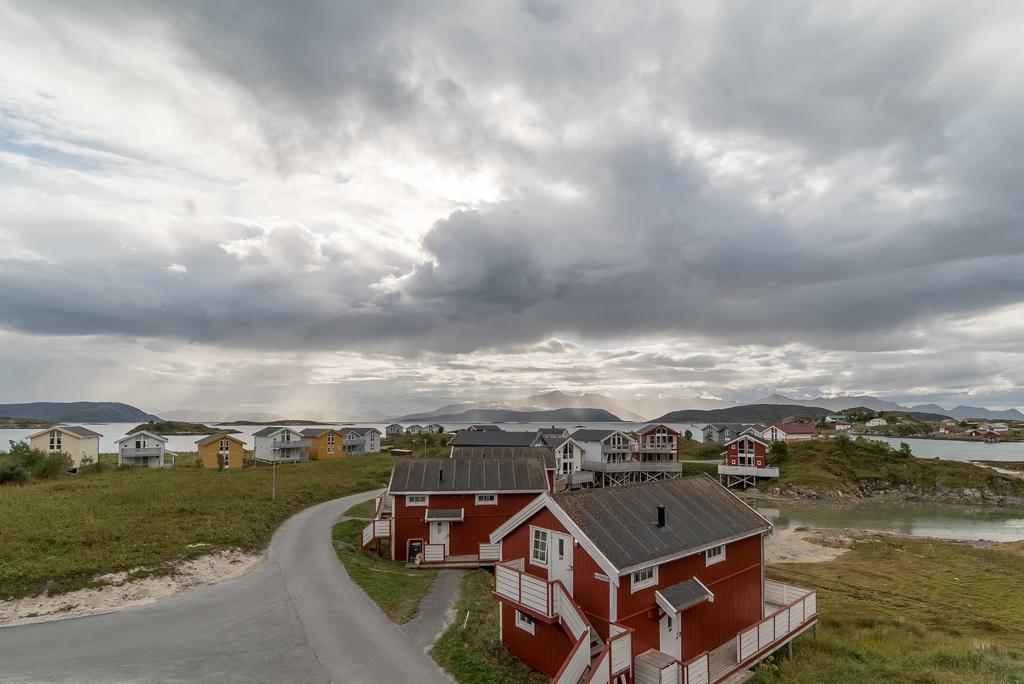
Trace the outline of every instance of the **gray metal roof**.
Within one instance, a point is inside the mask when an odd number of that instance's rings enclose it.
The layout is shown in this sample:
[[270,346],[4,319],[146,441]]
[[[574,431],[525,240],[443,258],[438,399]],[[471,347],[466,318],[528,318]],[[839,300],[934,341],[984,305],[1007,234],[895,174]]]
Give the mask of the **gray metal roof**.
[[665,601],[674,608],[676,612],[680,612],[703,601],[713,598],[713,594],[701,583],[694,577],[678,584],[658,590]]
[[599,429],[579,429],[570,436],[577,441],[600,441],[617,432],[617,430]]
[[364,436],[371,431],[380,432],[377,428],[371,427],[358,427],[346,426],[338,429],[339,432],[344,434],[345,433],[353,432],[360,435],[360,436]]
[[224,438],[232,439],[240,443],[244,444],[244,441],[236,435],[231,433],[219,432],[207,436],[195,441],[195,444],[202,446]]
[[494,424],[474,424],[470,426],[470,430],[475,431],[500,431],[502,430],[498,425]]
[[328,426],[323,427],[315,427],[302,429],[300,432],[302,436],[307,437],[317,437],[327,432],[335,430],[335,428]]
[[[564,492],[554,495],[553,499],[594,543],[616,568],[623,569],[731,539],[770,529],[769,523],[744,504],[708,475],[692,477],[635,485]],[[656,524],[658,504],[666,507],[666,525],[660,529]]]
[[270,436],[286,428],[283,426],[267,426],[253,433],[253,437],[265,437]]
[[517,446],[507,447],[484,447],[454,446],[452,450],[452,456],[459,458],[506,458],[529,457],[538,458],[542,460],[547,468],[554,469],[555,465],[554,451],[550,448],[540,447],[523,447]]
[[679,435],[679,431],[672,428],[667,425],[660,423],[650,423],[635,431],[638,435],[646,433],[653,430],[657,428],[663,428]]
[[75,425],[67,426],[66,425],[56,426],[66,432],[74,434],[80,437],[98,437],[102,436],[101,434],[84,427]]
[[428,509],[425,516],[425,521],[462,521],[464,518],[463,508],[456,508],[454,509]]
[[461,431],[448,443],[452,446],[481,446],[486,447],[511,446],[530,447],[538,438],[537,433],[521,431]]
[[549,489],[544,462],[536,457],[484,458],[457,458],[395,458],[390,488],[390,493],[494,492],[543,492]]

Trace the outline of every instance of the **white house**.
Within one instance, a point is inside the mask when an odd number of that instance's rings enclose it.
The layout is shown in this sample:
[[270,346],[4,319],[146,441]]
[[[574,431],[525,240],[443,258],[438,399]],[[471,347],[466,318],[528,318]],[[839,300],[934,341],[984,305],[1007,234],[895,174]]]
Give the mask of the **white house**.
[[[380,441],[382,434],[378,429],[371,427],[345,427],[338,429],[343,435],[347,454],[351,455],[359,455],[363,454],[376,453],[380,451]],[[410,427],[406,432],[412,432]]]
[[874,418],[867,421],[866,424],[867,427],[878,427],[887,425],[886,419],[882,418]]
[[139,466],[153,468],[168,468],[173,467],[176,454],[165,449],[168,438],[146,431],[140,431],[135,433],[127,435],[116,442],[118,446],[118,465]]
[[425,426],[424,432],[431,434],[440,434],[444,433],[444,429],[443,425],[434,423]]
[[391,437],[403,434],[405,430],[402,425],[398,424],[391,424],[385,427],[385,433],[387,437]]
[[308,460],[308,451],[312,444],[312,440],[304,437],[300,431],[289,427],[275,426],[268,426],[254,433],[254,457],[256,461],[271,462],[295,462]]
[[62,452],[70,456],[72,461],[72,469],[76,470],[80,467],[83,460],[90,461],[94,464],[98,459],[100,434],[80,426],[55,426],[32,434],[27,437],[31,448],[47,452]]
[[799,423],[783,423],[770,425],[762,431],[761,437],[769,442],[784,441],[801,441],[814,439],[817,435],[817,431],[814,425]]
[[407,427],[404,431],[408,434],[412,434],[416,435],[424,433],[425,429],[424,427],[418,424],[414,424]]

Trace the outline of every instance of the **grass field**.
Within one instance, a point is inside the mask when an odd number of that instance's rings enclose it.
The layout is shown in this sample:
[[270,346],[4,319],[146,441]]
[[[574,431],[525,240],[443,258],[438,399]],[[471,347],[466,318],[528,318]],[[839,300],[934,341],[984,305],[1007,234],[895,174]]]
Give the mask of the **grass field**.
[[367,519],[372,519],[376,511],[376,502],[373,498],[369,500],[362,502],[348,509],[344,515],[349,517]]
[[1024,683],[1024,542],[983,549],[933,540],[877,537],[873,542],[863,543],[831,563],[769,566],[769,577],[818,589],[819,630],[817,640],[808,635],[798,638],[794,660],[784,659],[761,667],[755,680],[761,684],[775,683],[918,682],[960,684]]
[[384,486],[390,473],[391,457],[376,455],[332,461],[281,465],[277,467],[277,501],[271,502],[271,467],[263,464],[253,469],[220,472],[189,466],[195,459],[182,454],[173,469],[115,469],[18,486],[0,487],[0,598],[12,598],[44,592],[58,593],[93,585],[95,575],[141,567],[168,570],[167,561],[196,556],[226,548],[257,550],[266,546],[274,530],[286,518],[308,506],[337,497]]
[[500,643],[497,614],[497,603],[491,593],[493,586],[493,576],[485,570],[475,570],[464,578],[455,620],[433,647],[431,654],[437,662],[449,672],[455,680],[463,684],[542,684],[551,680],[509,654]]
[[452,448],[447,444],[452,438],[452,434],[433,434],[411,435],[403,434],[385,438],[382,442],[382,446],[412,451],[411,456],[416,457],[428,456],[432,457],[441,456],[449,456]]
[[788,444],[788,456],[781,461],[773,454],[768,460],[780,467],[780,477],[769,484],[784,489],[799,485],[819,491],[840,490],[846,492],[856,489],[864,480],[880,480],[888,483],[887,488],[895,488],[904,485],[925,492],[932,492],[941,486],[949,488],[976,488],[1004,495],[1024,495],[1024,480],[1009,477],[988,469],[961,462],[919,459],[892,449],[882,442],[861,439],[853,440],[844,439],[818,440]]
[[418,613],[420,603],[432,586],[438,571],[433,569],[408,569],[405,564],[378,557],[376,553],[360,551],[360,533],[367,522],[360,520],[348,520],[335,525],[332,532],[336,550],[349,575],[377,604],[394,623],[403,624],[414,618]]

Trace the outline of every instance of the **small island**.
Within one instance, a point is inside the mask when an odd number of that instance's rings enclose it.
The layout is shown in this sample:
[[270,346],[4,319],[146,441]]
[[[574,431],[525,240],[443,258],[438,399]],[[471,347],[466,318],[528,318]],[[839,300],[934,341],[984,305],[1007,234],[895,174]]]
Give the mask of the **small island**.
[[205,435],[219,433],[238,433],[238,430],[211,427],[205,424],[179,421],[155,421],[147,423],[142,423],[131,429],[127,434],[133,434],[144,431],[159,435]]

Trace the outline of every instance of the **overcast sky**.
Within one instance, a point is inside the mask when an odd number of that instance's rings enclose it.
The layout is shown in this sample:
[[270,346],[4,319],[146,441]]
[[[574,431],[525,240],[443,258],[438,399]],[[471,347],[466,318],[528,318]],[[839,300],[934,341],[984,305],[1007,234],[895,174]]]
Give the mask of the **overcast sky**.
[[403,412],[452,400],[512,397],[553,388],[639,397],[752,399],[775,390],[795,396],[870,394],[916,403],[1024,406],[1024,8],[1007,2],[708,3],[510,2],[0,2],[0,401],[122,400],[152,411],[187,408],[339,415]]

